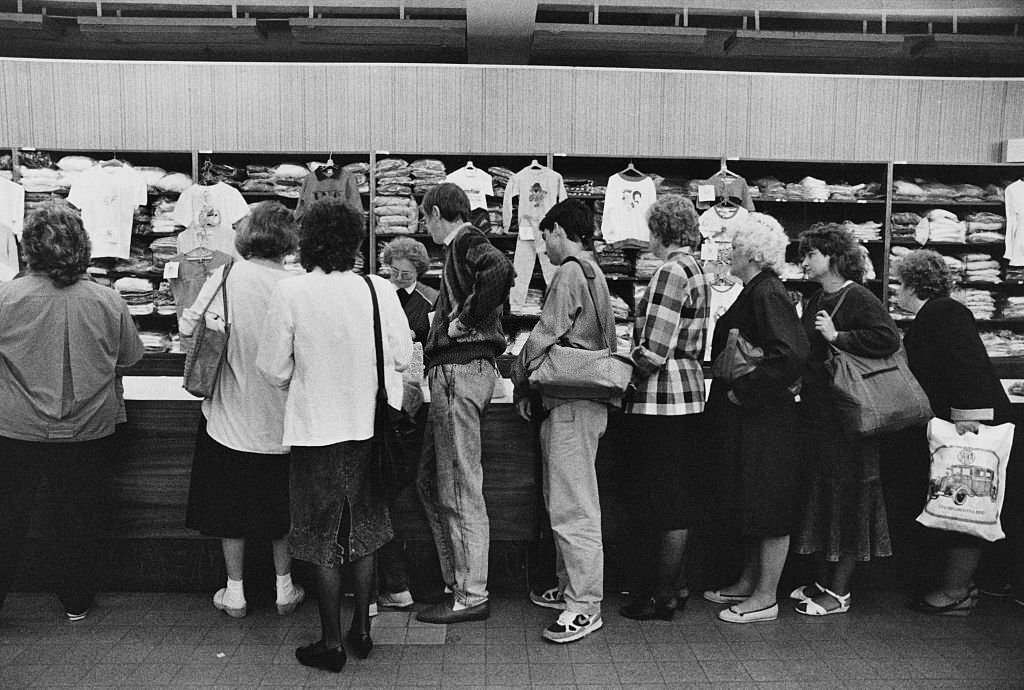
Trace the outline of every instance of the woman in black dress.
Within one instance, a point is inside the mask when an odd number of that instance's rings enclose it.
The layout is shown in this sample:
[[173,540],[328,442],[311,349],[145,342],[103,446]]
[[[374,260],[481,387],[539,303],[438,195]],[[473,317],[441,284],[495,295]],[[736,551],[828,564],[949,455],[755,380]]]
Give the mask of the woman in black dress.
[[810,353],[803,379],[801,411],[807,479],[802,512],[791,549],[796,553],[817,555],[818,581],[793,591],[790,596],[799,601],[796,611],[805,615],[820,616],[848,612],[851,603],[850,582],[857,563],[892,554],[879,469],[879,444],[875,438],[854,438],[842,424],[830,396],[831,376],[826,368],[831,346],[870,359],[893,355],[901,345],[898,330],[880,300],[859,282],[864,274],[863,256],[855,239],[841,224],[820,224],[801,234],[799,249],[807,276],[823,286],[806,304],[801,318],[810,342]]
[[[941,254],[928,250],[917,250],[906,255],[893,267],[900,282],[897,295],[902,307],[916,315],[904,334],[904,343],[911,369],[928,396],[935,416],[955,424],[958,433],[978,432],[979,424],[998,424],[1010,420],[1010,404],[978,334],[973,315],[964,305],[948,296],[954,280]],[[974,579],[985,542],[979,538],[956,532],[928,529],[926,538],[929,553],[940,554],[943,562],[934,570],[939,577],[925,594],[910,605],[912,609],[928,614],[962,616],[968,615],[978,599]],[[900,453],[891,458],[907,481],[906,491],[899,491],[900,499],[908,501],[913,515],[920,512],[929,476],[929,452],[925,430],[919,427],[907,430],[899,435]],[[1004,521],[1008,512],[1012,514],[1012,501],[1009,496],[1005,504]]]
[[754,212],[734,237],[731,273],[743,282],[744,289],[716,325],[712,346],[712,360],[722,356],[732,329],[765,354],[752,371],[730,381],[716,378],[712,383],[707,412],[721,456],[717,475],[729,489],[715,505],[721,520],[739,515],[739,533],[744,545],[744,568],[738,581],[724,588],[703,593],[706,600],[733,605],[719,612],[720,620],[737,623],[773,620],[778,617],[777,588],[789,547],[798,472],[796,391],[809,351],[807,338],[778,272],[784,263],[788,236],[774,218]]

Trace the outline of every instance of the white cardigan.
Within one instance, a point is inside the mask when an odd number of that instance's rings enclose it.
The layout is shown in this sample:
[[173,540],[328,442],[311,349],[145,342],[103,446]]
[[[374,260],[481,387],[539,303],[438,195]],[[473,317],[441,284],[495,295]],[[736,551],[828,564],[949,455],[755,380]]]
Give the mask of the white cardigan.
[[[372,305],[368,288],[363,277],[350,271],[325,273],[318,268],[309,273],[280,281],[273,294],[265,322],[265,339],[259,349],[256,366],[270,382],[287,390],[283,441],[284,445],[321,446],[372,437],[377,386]],[[409,324],[392,285],[380,276],[370,276],[378,296],[381,315],[386,390],[390,404],[397,409],[402,403],[402,379],[399,372],[407,366],[412,354],[412,342]]]

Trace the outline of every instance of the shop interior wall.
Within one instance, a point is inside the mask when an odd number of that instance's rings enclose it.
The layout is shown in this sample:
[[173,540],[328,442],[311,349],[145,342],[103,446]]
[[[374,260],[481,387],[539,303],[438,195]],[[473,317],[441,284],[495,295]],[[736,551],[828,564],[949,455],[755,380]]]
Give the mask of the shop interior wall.
[[0,144],[68,149],[270,151],[327,150],[429,152],[549,152],[582,155],[662,156],[717,156],[825,160],[902,160],[963,163],[1000,161],[1005,139],[1024,136],[1024,80],[879,77],[687,72],[578,68],[339,64],[82,62],[0,59]]

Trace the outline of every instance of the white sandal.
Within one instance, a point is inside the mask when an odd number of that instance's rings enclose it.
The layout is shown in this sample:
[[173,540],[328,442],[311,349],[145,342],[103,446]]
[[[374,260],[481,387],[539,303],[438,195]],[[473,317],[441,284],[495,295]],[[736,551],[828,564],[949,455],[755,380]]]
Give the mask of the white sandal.
[[842,596],[826,588],[822,587],[822,592],[832,597],[839,603],[839,607],[832,609],[827,609],[812,599],[808,599],[796,605],[795,610],[801,614],[811,616],[823,616],[848,612],[851,605],[851,599],[852,593]]
[[789,598],[801,602],[807,601],[814,597],[808,597],[805,591],[814,588],[819,594],[825,591],[823,586],[817,582],[812,583],[814,584],[802,586],[795,589],[789,594]]

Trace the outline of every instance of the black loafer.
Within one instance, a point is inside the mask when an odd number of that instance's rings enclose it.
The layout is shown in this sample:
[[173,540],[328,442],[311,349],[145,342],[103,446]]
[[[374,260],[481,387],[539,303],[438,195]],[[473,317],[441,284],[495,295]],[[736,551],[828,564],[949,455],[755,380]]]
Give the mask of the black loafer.
[[[671,621],[678,606],[678,600],[674,597],[666,599],[658,597],[642,597],[636,599],[629,604],[620,608],[619,613],[623,616],[635,620],[643,621],[650,620],[660,620]],[[680,609],[685,608],[685,599]]]
[[447,624],[470,621],[485,620],[489,617],[489,602],[484,602],[478,605],[458,610],[453,609],[453,600],[450,596],[448,599],[418,613],[416,619],[421,622],[440,624]]
[[304,665],[337,673],[341,671],[347,660],[346,652],[343,647],[331,648],[326,648],[321,640],[312,644],[297,648],[295,654],[298,661]]

